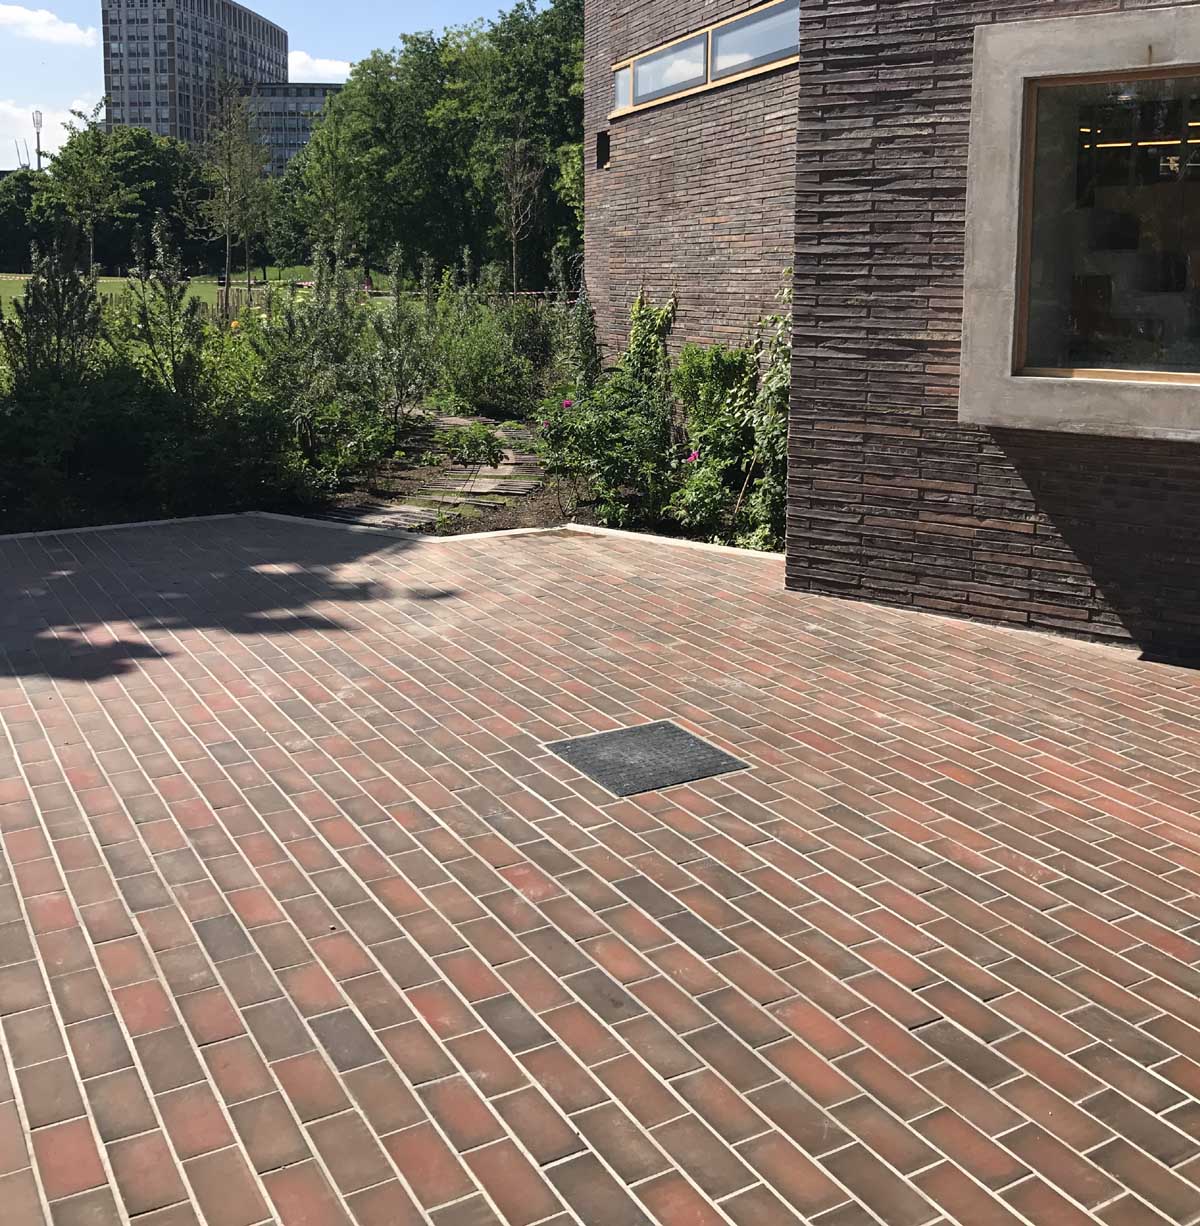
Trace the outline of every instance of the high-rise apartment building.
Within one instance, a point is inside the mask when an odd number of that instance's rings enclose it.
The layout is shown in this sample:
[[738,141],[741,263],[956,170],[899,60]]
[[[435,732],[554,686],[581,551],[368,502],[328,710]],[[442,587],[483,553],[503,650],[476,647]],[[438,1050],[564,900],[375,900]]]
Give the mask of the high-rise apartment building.
[[102,0],[103,47],[108,126],[139,126],[157,134],[195,143],[203,142],[217,113],[220,86],[225,80],[241,85],[259,81],[278,81],[287,79],[288,32],[232,0]]
[[244,88],[250,113],[252,128],[269,150],[268,172],[274,176],[283,174],[289,162],[309,141],[315,121],[322,113],[327,98],[342,88],[341,84],[297,82],[259,82]]

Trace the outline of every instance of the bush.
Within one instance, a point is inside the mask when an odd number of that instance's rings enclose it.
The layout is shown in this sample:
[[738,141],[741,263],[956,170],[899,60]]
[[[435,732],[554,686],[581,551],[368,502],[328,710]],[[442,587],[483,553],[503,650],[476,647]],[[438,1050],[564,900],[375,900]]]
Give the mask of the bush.
[[628,528],[657,525],[671,493],[675,435],[666,344],[675,313],[675,302],[654,309],[640,295],[631,308],[630,344],[610,377],[577,399],[568,396],[558,405],[547,406],[542,433],[542,450],[548,477],[558,482],[568,481],[587,488],[602,521],[609,526]]
[[72,249],[56,242],[46,254],[34,249],[31,256],[32,274],[25,287],[24,297],[13,304],[13,318],[5,318],[0,312],[0,349],[9,370],[13,393],[19,395],[54,387],[65,388],[78,387],[94,367],[101,324],[101,311],[94,272],[86,274],[78,270]]
[[392,450],[393,424],[380,408],[380,368],[370,361],[366,307],[350,289],[344,272],[325,262],[312,295],[294,294],[224,329],[203,324],[177,259],[156,226],[153,256],[142,255],[122,301],[105,315],[99,303],[94,280],[78,272],[64,249],[39,255],[23,300],[0,325],[0,525],[13,529],[288,505],[299,499],[322,496],[350,475],[367,469]]
[[674,316],[674,301],[656,309],[639,296],[632,307],[629,342],[612,373],[589,388],[586,363],[578,360],[576,392],[545,407],[540,440],[547,476],[560,489],[571,485],[577,497],[590,498],[601,521],[611,526],[682,530],[702,539],[757,549],[778,549],[783,541],[786,517],[787,413],[790,378],[790,335],[785,315],[764,320],[751,344],[738,348],[686,346],[672,365],[666,344]]
[[380,409],[378,366],[372,362],[366,307],[351,275],[340,261],[318,252],[312,290],[291,289],[272,303],[268,311],[251,314],[241,329],[259,364],[257,393],[283,422],[288,422],[301,458],[310,475],[313,494],[329,494],[354,475],[374,470],[395,448],[394,426]]
[[448,272],[443,277],[434,309],[434,348],[439,390],[451,407],[469,411],[526,414],[536,398],[535,368],[531,359],[518,350],[511,327],[517,316],[491,307],[471,285],[458,286]]
[[403,256],[398,248],[393,255],[390,268],[391,296],[386,308],[374,311],[371,320],[376,342],[377,382],[383,410],[390,415],[395,430],[399,432],[406,417],[421,405],[433,382],[432,340],[427,310],[406,296],[403,285]]
[[444,456],[450,463],[477,471],[482,467],[496,467],[502,462],[505,451],[505,444],[498,432],[483,423],[478,422],[446,430],[440,435],[434,455]]

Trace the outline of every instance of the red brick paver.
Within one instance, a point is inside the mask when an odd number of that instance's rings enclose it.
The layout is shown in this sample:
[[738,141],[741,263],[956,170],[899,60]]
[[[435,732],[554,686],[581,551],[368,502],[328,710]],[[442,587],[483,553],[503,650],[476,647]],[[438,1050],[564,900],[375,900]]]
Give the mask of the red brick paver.
[[[4,1224],[462,1226],[790,1226],[1195,1223],[1200,1214],[1200,676],[1099,647],[784,593],[777,561],[570,533],[418,544],[327,527],[250,517],[0,542],[0,1220]],[[751,763],[750,771],[630,799],[613,799],[543,748],[553,739],[670,717]]]

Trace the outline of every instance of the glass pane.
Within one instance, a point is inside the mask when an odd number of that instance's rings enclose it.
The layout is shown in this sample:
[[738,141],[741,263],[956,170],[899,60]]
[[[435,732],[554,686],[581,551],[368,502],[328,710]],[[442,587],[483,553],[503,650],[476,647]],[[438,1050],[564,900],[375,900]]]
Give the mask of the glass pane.
[[629,108],[632,104],[632,68],[624,68],[614,72],[614,109],[619,110]]
[[758,66],[797,55],[799,50],[799,0],[786,0],[780,4],[719,28],[713,32],[713,78],[717,79]]
[[708,35],[705,33],[639,59],[634,64],[634,102],[639,104],[693,87],[707,82]]
[[1032,368],[1084,368],[1200,372],[1200,76],[1042,87],[1038,91],[1033,179],[1026,366]]

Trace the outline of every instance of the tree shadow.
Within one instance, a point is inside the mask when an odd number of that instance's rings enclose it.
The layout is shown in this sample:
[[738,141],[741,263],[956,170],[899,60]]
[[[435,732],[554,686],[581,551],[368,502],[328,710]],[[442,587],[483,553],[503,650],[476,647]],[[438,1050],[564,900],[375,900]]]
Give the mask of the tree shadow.
[[352,628],[327,608],[387,598],[393,590],[377,576],[345,575],[345,569],[370,557],[381,559],[411,549],[413,542],[308,522],[244,516],[31,537],[0,537],[0,675],[93,681],[135,670],[138,661],[170,657],[172,634],[208,630],[243,636],[279,635],[305,631],[342,632]]
[[1047,587],[1046,603],[1061,600],[1103,610],[1150,659],[1200,666],[1200,446],[1160,441],[1020,431],[996,431],[992,434],[1031,491],[1044,518],[1086,571],[1086,577],[1071,573],[1068,557],[1050,533],[1032,546],[1045,565],[1041,580]]

